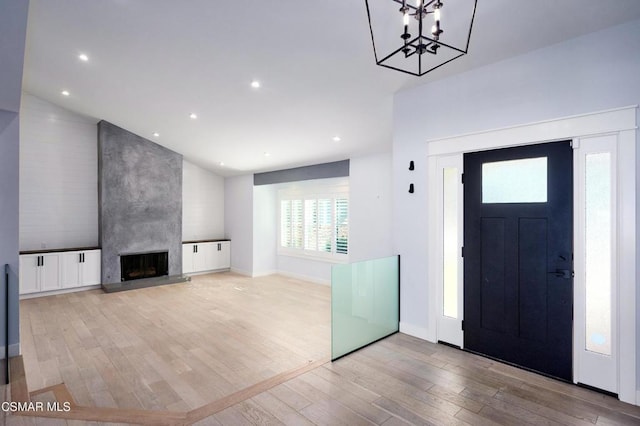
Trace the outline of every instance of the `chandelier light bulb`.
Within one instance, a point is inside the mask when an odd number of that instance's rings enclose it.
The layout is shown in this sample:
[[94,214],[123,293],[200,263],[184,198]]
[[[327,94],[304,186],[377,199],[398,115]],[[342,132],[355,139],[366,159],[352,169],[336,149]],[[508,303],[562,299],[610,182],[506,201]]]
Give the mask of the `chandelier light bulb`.
[[437,33],[437,29],[436,25],[433,25],[431,29],[432,34],[435,36]]
[[434,17],[435,21],[440,21],[441,19],[441,15],[440,8],[438,8],[434,10]]
[[403,24],[405,27],[409,25],[409,15],[406,11],[403,16]]
[[419,8],[421,7],[422,0],[416,0],[416,7]]

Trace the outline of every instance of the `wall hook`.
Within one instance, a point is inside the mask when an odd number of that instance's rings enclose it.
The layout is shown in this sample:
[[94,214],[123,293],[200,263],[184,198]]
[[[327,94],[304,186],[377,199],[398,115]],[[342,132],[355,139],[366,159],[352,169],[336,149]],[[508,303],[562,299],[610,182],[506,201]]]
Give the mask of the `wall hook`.
[[414,169],[414,162],[412,159],[409,164],[409,168],[407,168],[411,171],[415,170]]
[[414,193],[414,184],[412,183],[410,183],[408,192],[410,193]]

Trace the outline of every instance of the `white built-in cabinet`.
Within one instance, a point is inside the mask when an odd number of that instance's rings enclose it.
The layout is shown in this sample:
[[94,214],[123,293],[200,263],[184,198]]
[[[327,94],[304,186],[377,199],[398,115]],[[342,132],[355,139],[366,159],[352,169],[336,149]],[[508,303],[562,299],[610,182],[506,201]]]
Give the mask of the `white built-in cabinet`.
[[183,243],[182,249],[183,259],[183,273],[187,274],[228,269],[230,268],[230,246],[231,242],[227,239],[222,241],[207,241],[189,242]]
[[100,284],[101,278],[101,252],[98,248],[89,250],[76,250],[22,254],[19,261],[20,265],[20,295],[61,290],[70,289]]
[[40,253],[38,254],[20,255],[20,266],[19,264],[20,273],[19,277],[20,281],[20,294],[25,294],[60,289],[60,253]]
[[61,253],[62,267],[62,271],[61,288],[71,288],[92,285],[97,285],[101,283],[101,250],[92,250],[90,251],[73,251]]

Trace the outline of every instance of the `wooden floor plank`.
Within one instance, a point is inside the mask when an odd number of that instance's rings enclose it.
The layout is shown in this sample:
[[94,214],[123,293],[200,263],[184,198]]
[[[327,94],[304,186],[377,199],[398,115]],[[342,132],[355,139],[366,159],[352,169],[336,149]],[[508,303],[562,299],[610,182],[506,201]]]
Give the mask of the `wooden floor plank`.
[[640,409],[603,395],[482,357],[399,333],[333,363],[326,362],[330,347],[330,288],[280,276],[249,278],[228,273],[196,276],[191,283],[110,294],[92,291],[21,301],[21,329],[24,371],[12,363],[16,380],[5,393],[16,400],[29,401],[29,387],[35,400],[73,402],[71,412],[29,413],[25,417],[4,412],[2,422],[13,425],[98,425],[104,422],[170,425],[248,425],[263,424],[306,425],[488,425],[640,425]]

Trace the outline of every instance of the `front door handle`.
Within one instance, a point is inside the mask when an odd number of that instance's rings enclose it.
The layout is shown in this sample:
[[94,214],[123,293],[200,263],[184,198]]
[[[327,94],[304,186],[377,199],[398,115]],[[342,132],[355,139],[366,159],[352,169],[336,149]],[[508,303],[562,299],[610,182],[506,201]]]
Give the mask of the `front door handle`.
[[556,270],[552,272],[548,272],[548,274],[552,274],[559,278],[569,279],[574,277],[574,272],[567,269],[556,269]]

